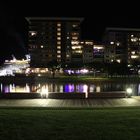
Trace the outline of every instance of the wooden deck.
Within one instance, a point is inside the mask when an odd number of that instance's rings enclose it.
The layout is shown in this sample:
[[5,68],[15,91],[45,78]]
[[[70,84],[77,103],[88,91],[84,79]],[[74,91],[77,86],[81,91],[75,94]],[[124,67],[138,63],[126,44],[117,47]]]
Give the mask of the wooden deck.
[[65,100],[61,99],[0,99],[0,107],[92,107],[118,107],[135,106],[140,106],[140,96],[134,96],[130,98],[125,98],[107,99],[63,99]]

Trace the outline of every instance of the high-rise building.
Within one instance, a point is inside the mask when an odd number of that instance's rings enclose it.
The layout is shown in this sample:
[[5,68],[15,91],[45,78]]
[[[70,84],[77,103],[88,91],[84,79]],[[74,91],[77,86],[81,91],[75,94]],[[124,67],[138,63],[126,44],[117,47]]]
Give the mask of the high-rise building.
[[78,59],[82,52],[82,49],[79,44],[80,36],[80,24],[83,20],[83,18],[71,18],[47,17],[26,17],[26,18],[29,23],[29,48],[31,56],[31,66],[34,67],[46,67],[49,62],[56,61],[59,63],[69,63],[73,61],[79,61],[79,59]]
[[124,63],[133,64],[135,62],[140,62],[140,29],[130,28],[106,28],[103,41],[105,46],[105,62],[115,62],[115,61],[119,63],[124,62]]
[[94,44],[93,40],[83,40],[85,41],[81,41],[81,43],[83,46],[83,63],[92,63],[93,61],[93,44]]

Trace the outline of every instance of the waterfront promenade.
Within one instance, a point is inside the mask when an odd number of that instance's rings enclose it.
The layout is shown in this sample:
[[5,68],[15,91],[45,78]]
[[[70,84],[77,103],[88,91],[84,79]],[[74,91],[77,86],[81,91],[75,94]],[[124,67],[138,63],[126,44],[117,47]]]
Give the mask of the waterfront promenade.
[[47,108],[56,107],[64,108],[67,107],[85,107],[89,108],[100,107],[127,107],[136,106],[140,106],[140,96],[133,96],[130,98],[125,98],[103,99],[0,99],[0,107],[49,107]]

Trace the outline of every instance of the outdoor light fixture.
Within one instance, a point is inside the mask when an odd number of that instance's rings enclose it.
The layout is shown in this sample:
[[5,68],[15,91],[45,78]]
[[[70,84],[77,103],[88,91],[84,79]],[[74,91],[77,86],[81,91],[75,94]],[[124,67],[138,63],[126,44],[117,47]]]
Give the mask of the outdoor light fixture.
[[128,88],[126,89],[127,95],[127,97],[131,97],[132,93],[132,88]]

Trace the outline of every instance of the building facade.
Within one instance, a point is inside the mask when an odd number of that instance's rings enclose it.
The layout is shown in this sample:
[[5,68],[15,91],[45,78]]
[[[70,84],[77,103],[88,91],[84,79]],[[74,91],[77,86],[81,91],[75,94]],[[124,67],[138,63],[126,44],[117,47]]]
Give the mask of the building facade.
[[93,41],[91,40],[85,40],[80,43],[83,45],[83,63],[92,63],[93,61]]
[[81,47],[79,42],[80,38],[80,25],[83,20],[83,18],[62,18],[56,17],[58,18],[52,17],[53,18],[41,17],[26,17],[26,18],[29,23],[29,49],[31,57],[31,66],[34,67],[45,67],[50,63],[53,61],[57,61],[59,63],[69,63],[74,61],[78,62],[81,61],[80,56],[81,58],[82,51],[82,47]]
[[105,45],[105,51],[104,58],[105,62],[111,63],[112,62],[116,62],[121,63],[121,62],[125,63],[132,64],[136,62],[140,62],[140,29],[128,28],[106,28],[103,40],[103,44]]

